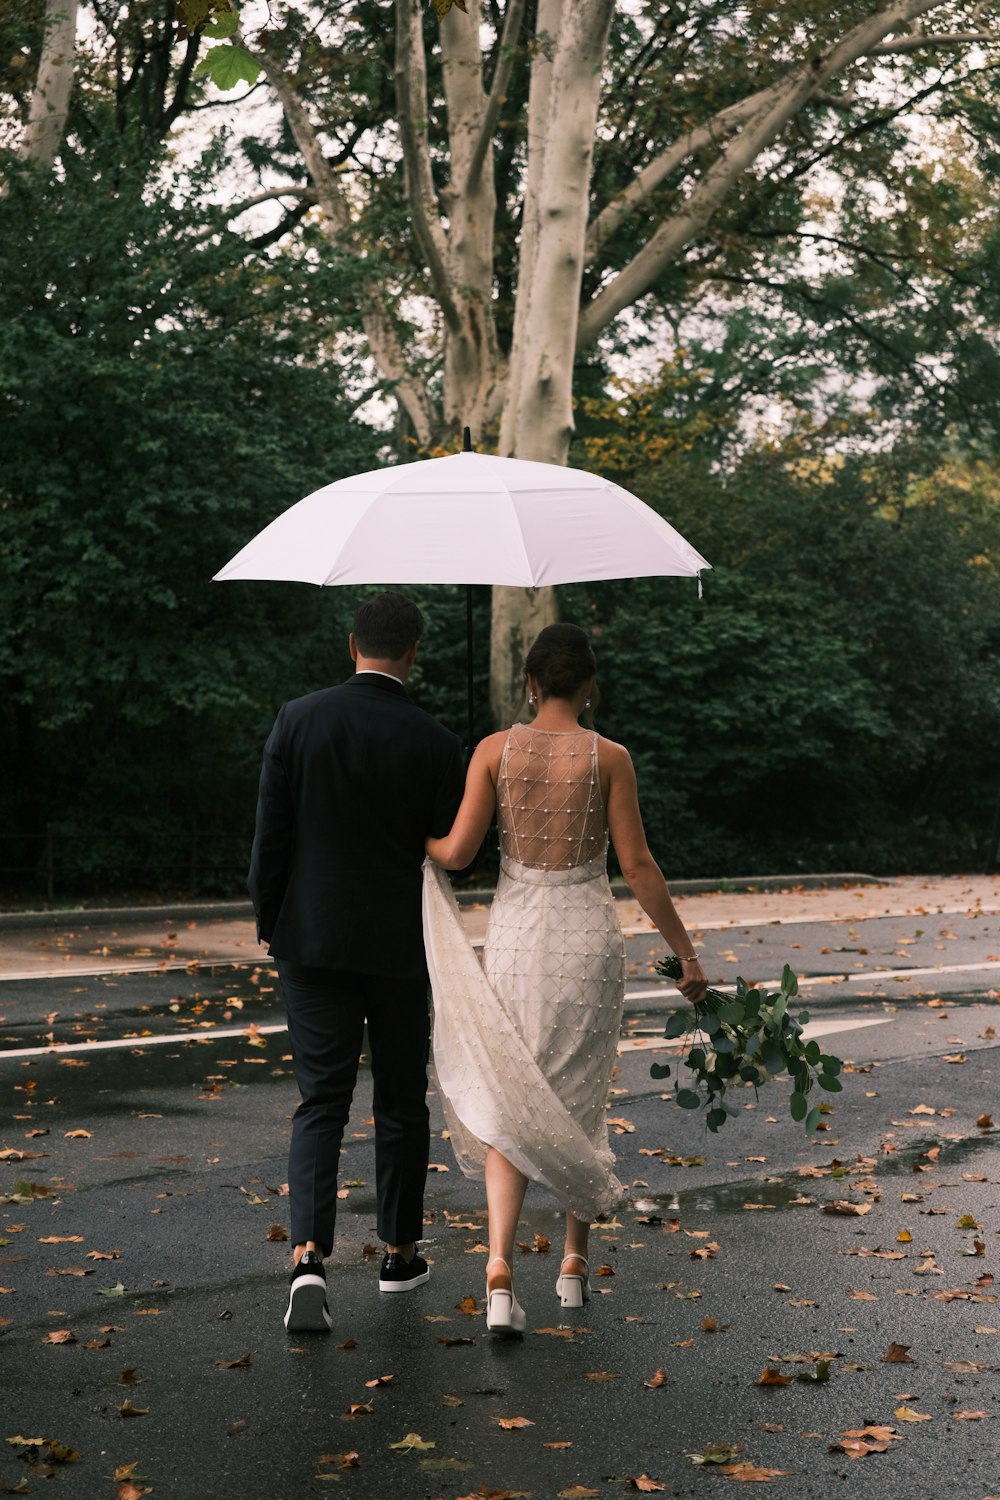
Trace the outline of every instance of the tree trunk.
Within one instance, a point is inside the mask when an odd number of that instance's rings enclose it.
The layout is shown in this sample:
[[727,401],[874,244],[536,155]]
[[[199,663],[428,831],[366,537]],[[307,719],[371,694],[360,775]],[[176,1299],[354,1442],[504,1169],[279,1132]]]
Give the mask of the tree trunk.
[[[612,0],[541,0],[538,15],[539,48],[534,65],[529,103],[529,159],[524,232],[519,271],[515,335],[501,429],[500,452],[509,455],[564,466],[573,432],[572,391],[574,358],[584,259],[593,148],[602,80],[602,69],[613,8]],[[556,618],[555,590],[494,589],[491,639],[491,703],[498,723],[510,723],[520,701],[523,658],[536,632]],[[542,64],[545,33],[556,44],[551,63]]]
[[28,122],[20,148],[20,158],[42,168],[51,168],[64,135],[73,81],[78,0],[47,0],[44,27],[44,38],[36,85],[32,95]]

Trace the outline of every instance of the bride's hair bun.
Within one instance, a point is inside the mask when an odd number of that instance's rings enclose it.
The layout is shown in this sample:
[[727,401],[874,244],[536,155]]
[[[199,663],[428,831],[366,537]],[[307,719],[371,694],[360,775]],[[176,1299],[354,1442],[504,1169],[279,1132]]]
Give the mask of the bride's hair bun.
[[558,623],[546,627],[541,631],[529,651],[525,664],[525,673],[536,679],[543,700],[552,697],[563,699],[571,699],[587,679],[595,676],[597,669],[596,659],[587,634],[577,625]]

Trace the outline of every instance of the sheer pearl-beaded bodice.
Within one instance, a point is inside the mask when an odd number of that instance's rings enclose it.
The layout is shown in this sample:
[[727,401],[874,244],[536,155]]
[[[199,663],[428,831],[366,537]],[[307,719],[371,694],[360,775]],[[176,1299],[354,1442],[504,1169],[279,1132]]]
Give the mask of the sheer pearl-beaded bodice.
[[517,724],[508,735],[499,770],[497,790],[500,849],[504,857],[528,868],[556,870],[585,864],[607,854],[607,829],[599,773],[596,734],[590,731],[550,732]]

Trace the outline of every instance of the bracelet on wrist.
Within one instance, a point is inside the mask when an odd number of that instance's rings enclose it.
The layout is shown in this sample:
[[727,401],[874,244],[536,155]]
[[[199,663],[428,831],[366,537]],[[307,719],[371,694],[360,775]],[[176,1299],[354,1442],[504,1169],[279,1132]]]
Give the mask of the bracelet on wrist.
[[692,954],[684,957],[679,957],[679,961],[682,963],[698,962],[700,957],[696,954]]

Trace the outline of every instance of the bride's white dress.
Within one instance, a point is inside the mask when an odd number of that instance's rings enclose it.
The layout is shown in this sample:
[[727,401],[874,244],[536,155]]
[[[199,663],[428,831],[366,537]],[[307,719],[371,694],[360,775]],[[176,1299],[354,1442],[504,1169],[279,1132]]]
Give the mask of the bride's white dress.
[[608,1142],[605,1106],[616,1053],[624,992],[624,944],[606,871],[607,825],[598,771],[597,736],[589,731],[551,733],[518,724],[508,732],[497,785],[501,870],[490,913],[482,967],[464,933],[448,877],[429,860],[424,867],[424,931],[434,1004],[434,1062],[452,1145],[465,1175],[483,1177],[486,1145],[492,1145],[529,1178],[550,1187],[565,1208],[585,1222],[611,1210],[623,1195]]

